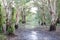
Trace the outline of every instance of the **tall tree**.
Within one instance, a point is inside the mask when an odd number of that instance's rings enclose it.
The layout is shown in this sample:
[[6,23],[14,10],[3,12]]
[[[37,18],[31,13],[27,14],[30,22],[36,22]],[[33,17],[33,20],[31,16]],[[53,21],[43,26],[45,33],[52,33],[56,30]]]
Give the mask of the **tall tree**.
[[4,8],[5,8],[6,16],[6,31],[10,25],[10,14],[12,13],[9,13],[9,9],[8,4],[6,0],[2,0]]
[[20,8],[19,7],[15,10],[17,10],[16,14],[16,18],[15,29],[19,28],[18,27],[19,22],[20,18]]
[[8,34],[13,34],[14,32],[14,27],[13,22],[12,19],[13,21],[14,9],[14,3],[12,6],[13,0],[10,4],[9,2],[9,6],[6,0],[2,0],[4,8],[5,8],[6,14],[6,30]]
[[22,19],[22,23],[26,23],[26,15],[25,10],[26,8],[25,7],[27,2],[31,1],[29,0],[20,0],[21,2],[20,1],[21,5],[21,13]]
[[42,21],[41,25],[46,25],[45,19],[46,21],[45,14],[45,0],[40,1],[42,2],[42,8],[41,6],[42,14]]
[[52,31],[56,30],[56,24],[57,18],[56,7],[56,1],[58,0],[48,0],[49,11],[51,16],[51,20],[50,31]]
[[25,8],[22,8],[22,23],[26,23],[26,19]]
[[39,1],[35,0],[34,1],[35,6],[39,7],[38,8],[38,13],[37,13],[39,17],[38,16],[39,22],[38,20],[39,24],[41,19],[41,25],[45,25],[46,24],[46,20],[45,16],[46,18],[45,13],[46,15],[45,10],[45,5],[46,1],[44,0],[37,0]]

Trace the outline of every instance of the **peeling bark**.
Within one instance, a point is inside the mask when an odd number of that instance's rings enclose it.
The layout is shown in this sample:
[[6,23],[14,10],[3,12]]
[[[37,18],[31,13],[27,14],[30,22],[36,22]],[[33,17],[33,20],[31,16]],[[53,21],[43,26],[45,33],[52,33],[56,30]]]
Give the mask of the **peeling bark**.
[[15,29],[18,29],[18,26],[20,18],[20,13],[18,11],[20,10],[17,10],[16,16],[16,20]]
[[6,28],[7,34],[11,33],[14,34],[13,23],[12,22],[13,18],[12,14],[13,10],[12,12],[12,7],[14,6],[13,1],[8,5],[6,0],[2,0],[4,8],[5,8],[6,14]]
[[10,13],[8,5],[6,0],[2,0],[4,8],[5,8],[6,14],[6,31],[10,25],[10,21],[9,16],[10,18]]
[[56,1],[58,0],[53,0],[54,2],[52,4],[52,0],[48,0],[49,9],[51,16],[51,20],[50,31],[55,31],[56,30],[57,22],[56,24],[57,19],[56,8]]

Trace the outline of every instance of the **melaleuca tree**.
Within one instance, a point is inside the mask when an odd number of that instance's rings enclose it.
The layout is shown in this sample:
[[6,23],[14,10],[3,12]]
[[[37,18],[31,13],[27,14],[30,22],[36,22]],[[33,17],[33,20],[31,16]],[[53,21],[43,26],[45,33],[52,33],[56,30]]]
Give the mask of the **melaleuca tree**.
[[11,24],[9,28],[8,26],[8,30],[7,30],[9,34],[13,34],[15,31],[14,22],[15,24],[14,13],[14,7],[12,7],[12,10],[11,21],[10,20]]
[[[25,11],[27,8],[26,8],[26,3],[28,3],[30,0],[18,0],[18,1],[16,1],[16,3],[18,7],[17,7],[17,13],[16,13],[16,24],[15,24],[15,27],[17,28],[18,27],[19,21],[21,19],[21,21],[22,23],[26,23],[26,14]],[[20,1],[18,2],[18,1]],[[21,7],[19,8],[19,7]],[[20,3],[20,4],[19,4]],[[20,10],[19,10],[20,9]],[[19,17],[20,17],[20,18]]]
[[17,7],[16,16],[15,28],[16,30],[18,27],[19,21],[21,17],[20,16],[20,12],[18,11],[20,11]]
[[24,7],[26,7],[26,3],[30,1],[31,0],[20,0],[21,10],[21,11],[22,23],[26,23],[26,13],[25,12],[26,8]]
[[13,1],[9,3],[9,6],[6,0],[2,0],[4,8],[5,8],[6,14],[6,30],[8,34],[14,34],[15,29],[14,26],[13,19],[14,21],[13,17],[14,13],[14,8],[12,6],[14,6],[14,4],[12,5],[12,3]]
[[42,1],[42,8],[41,6],[42,14],[42,21],[41,25],[46,25],[46,19],[45,16],[46,18],[45,13],[46,15],[45,10],[45,3],[44,5],[45,1],[43,0]]
[[9,10],[8,4],[6,0],[2,0],[3,5],[6,13],[6,32],[8,33],[7,29],[8,31],[8,26],[9,28],[11,24],[10,21],[10,14],[11,14]]
[[25,8],[22,8],[22,23],[26,23],[26,19]]
[[13,12],[15,12],[14,3],[13,5],[14,1],[12,1],[9,6],[10,10],[11,8],[11,13],[10,18],[11,16],[10,23],[11,21],[10,26],[10,28],[9,26],[7,30],[9,34],[14,34],[15,30],[15,23],[14,25],[15,21],[15,17],[14,19],[15,15],[14,17],[15,13]]
[[48,0],[48,5],[49,9],[48,7],[51,17],[51,22],[50,27],[50,31],[55,31],[56,30],[56,26],[57,22],[56,24],[57,18],[56,8],[56,4],[57,0]]

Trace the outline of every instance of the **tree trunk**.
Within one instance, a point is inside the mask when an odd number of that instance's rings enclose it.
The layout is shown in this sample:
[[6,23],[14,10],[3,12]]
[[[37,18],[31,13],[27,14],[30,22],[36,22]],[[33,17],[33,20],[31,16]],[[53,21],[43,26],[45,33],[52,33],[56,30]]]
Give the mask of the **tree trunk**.
[[10,28],[10,20],[9,16],[10,18],[10,13],[7,2],[6,0],[2,0],[4,8],[5,8],[6,14],[6,30],[7,30],[9,26]]
[[53,13],[52,14],[52,18],[50,27],[50,31],[55,31],[56,29],[57,23],[56,20],[57,22],[56,18],[53,17],[57,16]]
[[[14,5],[11,5],[11,3],[8,5],[6,0],[2,0],[3,2],[3,6],[5,7],[6,15],[6,28],[7,34],[13,33],[12,34],[14,33],[13,25],[12,21],[13,19],[12,12],[14,14],[12,10],[12,7],[10,7]],[[12,2],[13,2],[13,1],[12,0]]]
[[57,19],[56,8],[56,0],[53,0],[53,2],[52,4],[52,0],[48,0],[48,4],[51,17],[51,20],[50,31],[55,31],[56,30],[57,22],[56,23]]
[[16,16],[16,20],[15,29],[19,28],[18,27],[19,21],[20,19],[20,15],[19,11],[21,10],[17,10]]
[[55,31],[56,29],[56,24],[51,24],[50,26],[50,30],[48,31]]
[[23,15],[22,18],[22,23],[26,23],[26,19],[24,18],[27,16]]
[[22,23],[26,23],[26,19],[25,8],[23,8],[22,13]]
[[56,16],[56,12],[55,12],[52,10],[50,10],[51,17],[52,19],[51,20],[50,31],[55,31],[56,29],[57,24],[56,21],[57,21],[56,18],[57,20]]
[[42,21],[41,25],[46,25],[45,18],[45,11],[43,6],[42,10],[43,14],[42,12]]
[[43,0],[42,1],[42,9],[41,7],[42,13],[42,21],[41,25],[46,25],[46,21],[45,23],[46,19],[45,16],[46,18],[45,13],[45,4],[44,6],[45,1]]

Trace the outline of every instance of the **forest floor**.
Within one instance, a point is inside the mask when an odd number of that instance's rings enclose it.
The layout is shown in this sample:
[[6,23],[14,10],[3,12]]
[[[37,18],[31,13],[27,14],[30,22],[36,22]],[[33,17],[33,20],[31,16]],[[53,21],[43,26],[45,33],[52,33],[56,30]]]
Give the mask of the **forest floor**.
[[33,28],[30,29],[26,28],[27,27],[25,26],[30,27],[32,26],[30,25],[23,24],[21,25],[20,26],[15,32],[15,36],[7,36],[8,40],[60,40],[60,26],[59,28],[58,26],[56,31],[50,31],[52,32],[48,31],[49,27],[47,26],[40,26],[42,25],[38,26],[40,25],[34,25],[37,27]]

